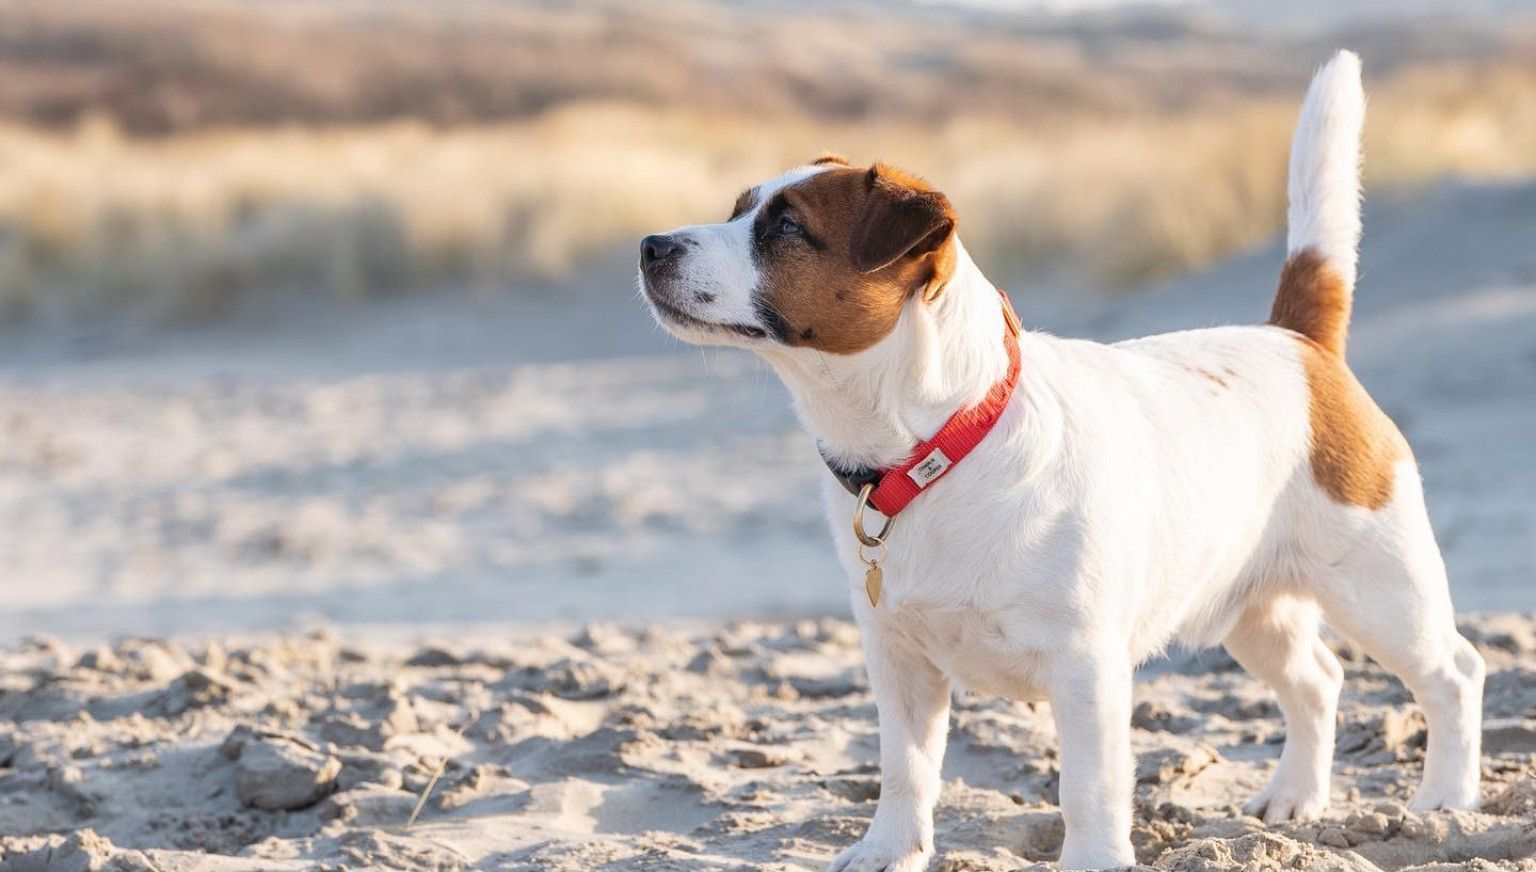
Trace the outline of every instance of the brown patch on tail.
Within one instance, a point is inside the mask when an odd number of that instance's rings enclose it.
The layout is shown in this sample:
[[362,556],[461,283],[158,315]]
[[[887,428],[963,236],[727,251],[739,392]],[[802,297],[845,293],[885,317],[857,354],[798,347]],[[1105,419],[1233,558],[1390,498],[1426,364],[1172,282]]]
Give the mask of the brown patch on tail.
[[1409,446],[1397,427],[1369,396],[1339,354],[1312,338],[1302,338],[1299,343],[1310,395],[1311,463],[1314,480],[1334,501],[1375,510],[1384,507],[1392,497],[1396,475],[1395,464],[1412,456]]
[[1269,323],[1293,330],[1317,342],[1323,348],[1341,357],[1344,352],[1351,309],[1351,290],[1323,256],[1311,249],[1305,249],[1289,257],[1283,268]]

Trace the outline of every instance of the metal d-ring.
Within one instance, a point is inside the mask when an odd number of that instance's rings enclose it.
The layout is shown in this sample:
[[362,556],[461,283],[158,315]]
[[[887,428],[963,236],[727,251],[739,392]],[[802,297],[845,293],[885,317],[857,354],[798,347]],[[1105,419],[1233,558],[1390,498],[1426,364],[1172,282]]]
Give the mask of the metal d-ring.
[[859,541],[865,546],[873,548],[882,545],[888,536],[894,523],[894,517],[887,517],[878,535],[872,537],[866,533],[863,523],[863,516],[874,488],[874,483],[865,483],[859,493],[856,507],[852,521],[853,532]]

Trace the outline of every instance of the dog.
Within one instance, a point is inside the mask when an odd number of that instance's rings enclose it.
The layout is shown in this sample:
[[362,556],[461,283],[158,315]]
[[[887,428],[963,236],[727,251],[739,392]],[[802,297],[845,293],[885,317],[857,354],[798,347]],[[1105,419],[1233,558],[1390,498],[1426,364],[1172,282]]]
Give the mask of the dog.
[[1322,618],[1403,681],[1427,716],[1429,745],[1412,809],[1474,808],[1479,798],[1482,659],[1456,629],[1444,564],[1434,541],[1411,448],[1350,372],[1344,356],[1360,236],[1360,137],[1365,107],[1358,57],[1342,51],[1318,72],[1304,98],[1289,163],[1287,256],[1267,324],[1183,331],[1108,345],[1015,330],[1011,310],[967,253],[947,197],[913,175],[878,163],[864,168],[827,156],[743,192],[726,222],[686,227],[642,240],[639,288],[663,328],[689,343],[739,346],[760,354],[780,376],[829,465],[823,499],[847,578],[878,712],[882,791],[865,836],[831,861],[830,872],[910,872],[928,867],[952,687],[1050,704],[1060,741],[1061,867],[1088,870],[1130,865],[1134,763],[1129,736],[1134,669],[1175,642],[1198,649],[1219,644],[1277,694],[1287,738],[1271,779],[1244,809],[1268,822],[1315,817],[1328,805],[1341,665],[1319,636]]

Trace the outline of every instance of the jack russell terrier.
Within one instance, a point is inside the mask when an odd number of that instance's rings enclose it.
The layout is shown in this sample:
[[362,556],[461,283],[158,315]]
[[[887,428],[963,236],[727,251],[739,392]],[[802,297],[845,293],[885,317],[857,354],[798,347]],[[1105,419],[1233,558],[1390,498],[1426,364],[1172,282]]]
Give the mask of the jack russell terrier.
[[726,222],[688,227],[643,239],[639,282],[660,324],[686,342],[740,346],[761,354],[781,377],[831,469],[823,500],[845,568],[878,710],[882,791],[867,834],[830,863],[831,872],[913,872],[929,864],[953,685],[1020,700],[1048,699],[1060,740],[1061,866],[1073,869],[1130,866],[1134,764],[1129,737],[1134,669],[1174,641],[1197,648],[1219,644],[1277,694],[1287,737],[1271,779],[1244,809],[1270,823],[1320,815],[1327,805],[1342,668],[1318,634],[1322,617],[1404,682],[1428,717],[1428,754],[1411,809],[1471,808],[1479,801],[1482,658],[1456,629],[1448,585],[1409,445],[1354,377],[1344,358],[1360,230],[1359,142],[1365,108],[1358,58],[1342,51],[1315,76],[1300,113],[1289,165],[1288,253],[1268,324],[1182,331],[1108,345],[1020,331],[1011,309],[963,248],[947,197],[910,174],[878,163],[862,169],[828,156],[745,191]]

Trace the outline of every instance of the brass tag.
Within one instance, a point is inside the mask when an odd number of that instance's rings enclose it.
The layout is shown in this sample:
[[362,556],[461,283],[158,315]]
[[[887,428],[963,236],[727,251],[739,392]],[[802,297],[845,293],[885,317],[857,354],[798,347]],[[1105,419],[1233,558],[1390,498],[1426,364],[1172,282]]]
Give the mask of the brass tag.
[[883,571],[880,565],[876,563],[871,563],[866,571],[865,588],[870,603],[872,607],[878,606],[883,584]]

